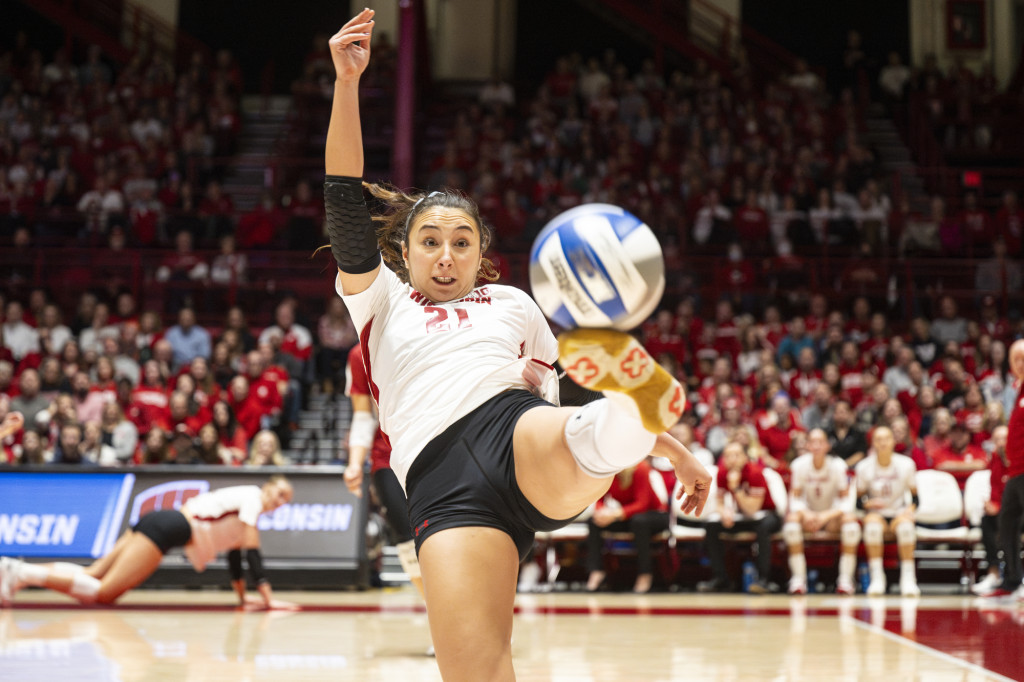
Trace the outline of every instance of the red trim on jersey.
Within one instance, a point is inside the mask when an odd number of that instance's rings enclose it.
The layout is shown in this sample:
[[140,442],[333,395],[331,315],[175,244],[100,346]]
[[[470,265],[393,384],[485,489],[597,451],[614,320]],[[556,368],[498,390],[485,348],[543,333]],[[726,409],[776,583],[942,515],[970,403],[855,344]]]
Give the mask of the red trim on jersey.
[[[368,352],[361,353],[366,374],[367,382],[370,388],[371,394],[375,402],[379,405],[379,390],[372,377],[371,363]],[[374,318],[370,318],[364,326],[360,333],[360,344],[364,350],[369,348],[368,342]]]
[[238,516],[239,511],[231,511],[216,517],[205,517],[193,516],[192,518],[197,521],[214,522],[233,516]]
[[554,371],[554,367],[545,362],[535,358],[530,358],[530,360],[539,364],[550,370]]

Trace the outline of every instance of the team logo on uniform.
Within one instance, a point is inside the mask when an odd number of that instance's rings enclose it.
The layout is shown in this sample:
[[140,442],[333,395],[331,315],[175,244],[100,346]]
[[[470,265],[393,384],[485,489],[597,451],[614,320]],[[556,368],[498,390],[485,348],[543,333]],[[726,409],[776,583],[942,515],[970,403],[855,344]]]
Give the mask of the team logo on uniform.
[[204,480],[184,480],[182,481],[173,481],[157,485],[142,491],[136,496],[133,502],[129,525],[134,526],[142,516],[150,512],[160,510],[172,510],[179,509],[187,500],[200,494],[208,492],[210,488],[209,482]]

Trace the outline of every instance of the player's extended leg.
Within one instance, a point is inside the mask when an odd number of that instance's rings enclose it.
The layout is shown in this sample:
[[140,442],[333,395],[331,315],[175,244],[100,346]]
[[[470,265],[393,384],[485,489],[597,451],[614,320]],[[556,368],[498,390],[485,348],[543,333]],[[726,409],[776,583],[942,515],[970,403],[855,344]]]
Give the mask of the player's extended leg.
[[[444,682],[488,680],[496,682],[514,680],[511,649],[513,613],[518,567],[518,554],[512,539],[500,530],[484,527],[458,527],[439,531],[429,536],[421,545],[419,559],[425,591],[428,617],[438,665]],[[458,609],[451,609],[449,604],[460,604]]]
[[886,593],[887,586],[883,560],[884,546],[884,535],[886,528],[886,520],[879,514],[871,513],[864,518],[863,529],[863,537],[870,573],[870,583],[867,591],[867,595],[882,595]]
[[129,528],[117,541],[111,551],[84,568],[84,571],[89,575],[95,578],[101,579],[115,562],[124,549],[130,542],[131,537],[136,533]]
[[916,547],[916,527],[912,512],[905,512],[892,520],[891,526],[897,540],[900,563],[900,591],[902,596],[920,596],[920,591],[916,578],[916,569],[914,556]]
[[856,591],[854,583],[854,574],[856,566],[857,553],[861,538],[861,527],[855,516],[848,514],[841,517],[840,534],[840,553],[836,591],[839,595],[853,595]]
[[17,562],[14,570],[18,586],[32,586],[43,587],[67,594],[84,603],[111,603],[129,589],[138,585],[154,572],[162,559],[163,553],[151,540],[140,533],[132,532],[126,538],[116,559],[106,571],[102,580],[90,575],[83,567],[63,562],[48,564],[32,564]]
[[685,405],[685,397],[679,383],[660,367],[632,336],[611,330],[576,329],[559,336],[559,360],[572,380],[587,389],[603,392],[606,397],[579,408],[534,408],[523,414],[515,426],[514,445],[517,484],[525,496],[543,515],[556,519],[571,518],[606,492],[614,475],[640,461],[651,452],[658,440],[657,434],[664,433],[677,422]]
[[788,562],[791,575],[788,588],[789,594],[807,594],[806,559],[804,549],[804,535],[801,523],[802,519],[802,511],[796,511],[788,513],[782,529],[783,537],[787,547],[788,555]]

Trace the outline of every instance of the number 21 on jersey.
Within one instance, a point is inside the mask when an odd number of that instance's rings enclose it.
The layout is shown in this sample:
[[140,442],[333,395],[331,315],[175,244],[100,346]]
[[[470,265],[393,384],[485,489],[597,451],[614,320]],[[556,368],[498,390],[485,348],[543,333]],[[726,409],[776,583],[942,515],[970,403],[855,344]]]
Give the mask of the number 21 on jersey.
[[[426,331],[430,333],[451,331],[451,322],[449,319],[450,314],[448,309],[435,306],[426,306],[422,309],[431,316],[426,323]],[[468,319],[468,311],[462,308],[453,308],[458,320],[457,327],[460,329],[472,327],[472,323]]]

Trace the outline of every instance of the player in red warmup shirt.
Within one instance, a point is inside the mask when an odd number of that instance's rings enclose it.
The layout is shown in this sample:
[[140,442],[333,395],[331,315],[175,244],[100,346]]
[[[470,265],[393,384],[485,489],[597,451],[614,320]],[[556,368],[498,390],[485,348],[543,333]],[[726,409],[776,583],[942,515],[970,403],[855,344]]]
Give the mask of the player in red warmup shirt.
[[1022,584],[1024,573],[1021,562],[1021,534],[1024,523],[1024,340],[1017,340],[1012,345],[1009,352],[1010,366],[1016,381],[1013,388],[1018,394],[1008,421],[1006,482],[999,514],[999,545],[1003,552],[1004,561],[1003,582],[992,596],[1002,596],[1015,594],[1018,600],[1024,600],[1024,588]]

